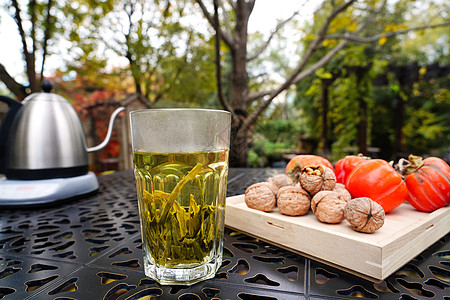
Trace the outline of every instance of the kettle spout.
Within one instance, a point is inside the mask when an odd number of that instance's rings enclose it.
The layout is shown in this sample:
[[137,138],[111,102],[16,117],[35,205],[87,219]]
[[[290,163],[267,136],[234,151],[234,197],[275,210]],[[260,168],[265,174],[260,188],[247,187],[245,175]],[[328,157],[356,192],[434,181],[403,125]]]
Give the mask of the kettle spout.
[[114,121],[118,114],[126,109],[124,108],[126,107],[120,107],[116,109],[111,116],[109,124],[107,133],[105,138],[103,142],[96,146],[88,148],[87,151],[88,152],[94,152],[99,150],[103,148],[107,145],[110,140],[112,133]]

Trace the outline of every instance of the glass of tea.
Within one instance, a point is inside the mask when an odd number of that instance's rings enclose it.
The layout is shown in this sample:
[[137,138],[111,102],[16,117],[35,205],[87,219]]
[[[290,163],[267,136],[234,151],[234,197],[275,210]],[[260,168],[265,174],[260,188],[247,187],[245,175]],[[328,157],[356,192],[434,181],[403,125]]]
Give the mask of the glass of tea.
[[224,215],[228,167],[231,116],[229,112],[219,110],[197,109],[145,109],[130,112],[130,118],[133,161],[140,217],[144,267],[146,275],[162,284],[171,284],[188,285],[214,277],[216,272],[222,263],[223,245]]

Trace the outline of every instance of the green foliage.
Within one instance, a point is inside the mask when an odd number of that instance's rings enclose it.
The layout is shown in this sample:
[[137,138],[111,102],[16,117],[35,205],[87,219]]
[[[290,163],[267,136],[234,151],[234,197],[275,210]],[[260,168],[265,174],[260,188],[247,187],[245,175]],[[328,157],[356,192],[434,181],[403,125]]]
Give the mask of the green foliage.
[[[388,159],[393,154],[394,134],[394,121],[396,117],[393,108],[397,97],[401,97],[406,103],[404,134],[406,149],[411,152],[425,153],[436,147],[443,148],[448,147],[448,134],[449,106],[443,103],[448,94],[445,89],[430,82],[426,88],[423,81],[412,90],[388,74],[389,82],[388,86],[374,86],[374,80],[388,71],[388,65],[403,65],[414,61],[423,64],[437,61],[444,63],[449,61],[448,28],[444,27],[431,30],[413,32],[409,34],[380,39],[373,43],[350,44],[336,55],[327,65],[316,71],[315,75],[297,85],[296,106],[306,112],[302,119],[307,126],[312,137],[319,138],[321,130],[321,123],[323,81],[332,80],[334,73],[338,78],[329,86],[328,129],[328,138],[331,144],[331,159],[335,160],[348,153],[348,149],[355,148],[357,141],[357,128],[361,115],[358,102],[363,101],[368,107],[367,145],[381,148],[380,156]],[[448,5],[441,2],[401,0],[387,3],[386,13],[377,15],[371,24],[364,29],[364,36],[370,36],[381,32],[388,33],[428,24],[430,20],[436,23],[448,22],[448,14],[442,11],[448,11]],[[379,9],[382,1],[362,1],[356,6],[352,6],[331,23],[327,30],[328,34],[342,34],[354,32],[357,21],[360,25],[368,16],[368,12],[374,9]],[[309,26],[304,42],[305,49],[317,35],[320,25],[335,5],[340,5],[335,1],[325,1],[315,15],[315,22]],[[322,42],[322,48],[314,53],[312,63],[322,58],[326,48],[332,48],[337,44],[337,40],[327,39]],[[352,68],[371,66],[362,76],[352,73]],[[429,92],[427,96],[418,97],[425,90]]]
[[429,154],[430,149],[436,149],[440,154],[450,148],[450,91],[448,88],[450,84],[450,78],[440,78],[442,79],[428,81],[422,80],[415,85],[412,96],[408,100],[408,106],[406,113],[408,118],[403,131],[405,136],[406,146],[409,152],[416,154]]
[[274,162],[283,160],[283,155],[295,152],[294,148],[299,138],[301,130],[299,122],[291,120],[271,119],[266,119],[259,122],[258,121],[255,127],[255,133],[253,136],[251,151],[249,153],[249,162],[251,167],[269,167]]
[[332,156],[331,160],[335,161],[347,154],[345,149],[349,147],[355,146],[355,144],[357,133],[357,124],[359,121],[359,117],[358,110],[359,106],[357,100],[359,96],[358,86],[354,76],[338,78],[331,89],[331,95],[330,112],[329,117],[332,124],[332,134],[334,137],[331,150]]
[[292,120],[269,119],[256,123],[256,132],[263,133],[265,138],[274,143],[284,143],[292,145],[296,145],[295,144],[298,138],[298,134],[300,130],[299,123]]

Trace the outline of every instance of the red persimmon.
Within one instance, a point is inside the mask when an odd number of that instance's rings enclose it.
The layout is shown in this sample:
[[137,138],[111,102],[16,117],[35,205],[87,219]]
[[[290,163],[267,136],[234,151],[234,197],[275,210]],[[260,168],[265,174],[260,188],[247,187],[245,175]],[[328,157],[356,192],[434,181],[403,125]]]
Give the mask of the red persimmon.
[[330,168],[330,169],[334,170],[333,166],[330,161],[323,157],[309,154],[310,155],[298,155],[292,158],[288,163],[286,167],[286,174],[292,178],[296,182],[298,182],[298,177],[301,171],[305,166],[316,165],[323,165]]
[[[423,159],[419,156],[410,155],[408,163],[404,166],[400,166],[400,172],[406,176],[405,180],[408,190],[408,200],[412,206],[421,211],[430,212],[450,204],[450,166],[442,159],[435,157],[430,157]],[[398,163],[401,165],[402,161]]]
[[355,166],[364,161],[370,159],[369,157],[364,156],[361,154],[357,155],[350,155],[343,158],[337,161],[334,171],[335,171],[336,178],[336,182],[340,183],[345,184],[345,179],[354,168]]
[[401,175],[395,171],[393,167],[386,161],[381,159],[371,159],[360,163],[351,171],[346,180],[345,186],[352,196],[352,198],[367,197],[381,205],[386,213],[397,207],[407,199],[408,195],[406,184],[403,180]]

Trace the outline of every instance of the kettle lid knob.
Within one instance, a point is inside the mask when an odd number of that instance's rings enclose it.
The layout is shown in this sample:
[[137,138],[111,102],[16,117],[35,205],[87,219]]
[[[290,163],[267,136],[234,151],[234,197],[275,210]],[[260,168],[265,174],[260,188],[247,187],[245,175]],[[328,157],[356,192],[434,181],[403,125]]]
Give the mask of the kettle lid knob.
[[51,82],[48,80],[44,80],[43,84],[42,85],[42,90],[46,93],[50,93],[53,88]]

